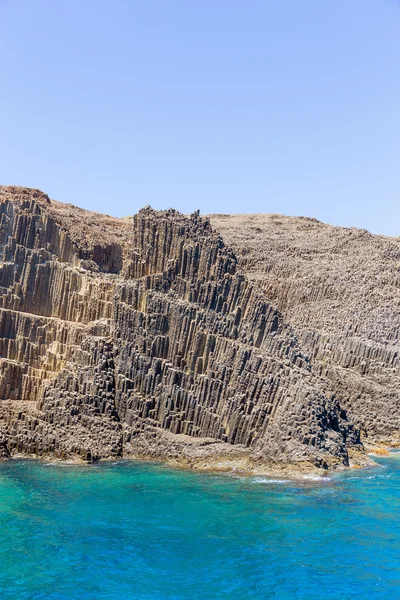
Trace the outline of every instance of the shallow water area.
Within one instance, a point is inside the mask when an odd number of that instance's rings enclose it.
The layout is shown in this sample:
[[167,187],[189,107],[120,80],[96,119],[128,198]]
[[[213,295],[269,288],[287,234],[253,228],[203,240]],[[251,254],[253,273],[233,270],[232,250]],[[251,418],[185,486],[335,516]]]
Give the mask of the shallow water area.
[[319,479],[290,480],[262,477],[243,477],[182,471],[155,464],[125,461],[87,466],[22,460],[0,463],[0,598],[5,599],[47,600],[104,599],[116,600],[261,599],[392,599],[400,596],[400,452],[387,458],[377,458],[378,467],[366,470],[354,470]]

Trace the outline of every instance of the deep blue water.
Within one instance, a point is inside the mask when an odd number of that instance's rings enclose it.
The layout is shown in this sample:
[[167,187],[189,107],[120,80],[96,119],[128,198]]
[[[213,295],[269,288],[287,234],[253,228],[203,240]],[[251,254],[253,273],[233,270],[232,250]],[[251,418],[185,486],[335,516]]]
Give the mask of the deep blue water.
[[400,459],[399,455],[388,459],[380,459],[381,467],[365,471],[352,471],[321,482],[309,480],[303,483],[269,481],[262,478],[240,478],[180,471],[153,464],[124,462],[94,466],[57,465],[26,461],[0,463],[0,600],[144,599],[149,600],[233,599],[237,600],[294,599],[400,599]]

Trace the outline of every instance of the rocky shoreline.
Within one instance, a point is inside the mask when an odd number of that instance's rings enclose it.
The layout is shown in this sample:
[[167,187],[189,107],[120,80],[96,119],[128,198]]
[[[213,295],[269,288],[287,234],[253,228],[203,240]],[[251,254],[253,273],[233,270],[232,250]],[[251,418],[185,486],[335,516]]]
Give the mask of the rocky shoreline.
[[[241,247],[230,229],[222,236],[213,229],[214,222],[195,213],[188,217],[173,210],[155,211],[146,207],[131,219],[117,219],[56,202],[38,190],[0,186],[0,459],[23,455],[89,461],[128,458],[159,460],[181,467],[202,470],[233,470],[255,473],[309,472],[368,466],[370,462],[362,442],[400,441],[395,386],[399,364],[394,342],[383,351],[366,352],[364,345],[346,341],[347,355],[334,350],[334,337],[327,342],[316,319],[316,334],[311,337],[282,300],[288,294],[280,277],[281,302],[277,302],[277,290],[271,292],[268,257],[247,259],[245,249],[255,252],[251,244]],[[385,394],[378,387],[377,359],[384,361],[383,372],[391,377]],[[295,273],[298,292],[291,291],[293,299],[304,299],[304,281]],[[272,245],[277,265],[279,244]],[[286,276],[294,291],[292,271]],[[305,313],[301,301],[297,311]],[[225,237],[236,250],[225,244]],[[383,241],[386,254],[390,247]],[[378,335],[374,326],[371,337]]]
[[[82,455],[58,455],[54,452],[46,453],[38,455],[21,452],[11,454],[7,451],[0,455],[0,460],[30,459],[58,463],[81,465],[87,465],[102,462],[128,461],[153,462],[160,463],[179,469],[215,473],[234,473],[243,476],[285,477],[291,479],[302,479],[308,476],[324,477],[329,473],[352,469],[363,469],[377,466],[370,455],[375,453],[372,449],[369,456],[362,450],[357,449],[350,453],[349,463],[346,467],[340,461],[335,461],[323,468],[317,466],[309,461],[285,462],[262,462],[253,457],[250,449],[243,446],[236,446],[219,442],[213,439],[192,438],[181,434],[175,435],[164,431],[157,437],[157,442],[152,444],[144,443],[126,447],[126,454],[122,456],[109,456],[96,459]],[[375,454],[389,456],[389,451],[385,448],[378,447]],[[0,450],[4,447],[0,441]]]

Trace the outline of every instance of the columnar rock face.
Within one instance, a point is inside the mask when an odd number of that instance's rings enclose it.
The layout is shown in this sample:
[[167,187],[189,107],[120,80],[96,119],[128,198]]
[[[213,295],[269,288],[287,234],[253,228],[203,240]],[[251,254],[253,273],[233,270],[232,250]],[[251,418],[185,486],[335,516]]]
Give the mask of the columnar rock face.
[[253,465],[280,463],[308,463],[318,466],[349,465],[349,449],[360,449],[359,434],[339,403],[327,371],[315,369],[300,345],[296,333],[262,291],[239,268],[234,253],[212,229],[209,221],[195,213],[188,218],[173,210],[158,212],[145,208],[130,221],[99,215],[56,202],[37,190],[5,187],[0,188],[0,451],[5,457],[17,452],[64,457],[78,455],[91,459],[118,456],[146,456],[194,462],[208,447],[219,462],[223,456],[242,456]]
[[239,262],[247,276],[283,314],[285,318],[295,329],[302,347],[309,357],[315,373],[329,380],[342,406],[347,410],[349,417],[361,431],[364,440],[396,444],[400,442],[400,239],[374,235],[365,230],[335,227],[321,223],[314,219],[276,215],[213,215],[209,218],[213,226],[234,249]]

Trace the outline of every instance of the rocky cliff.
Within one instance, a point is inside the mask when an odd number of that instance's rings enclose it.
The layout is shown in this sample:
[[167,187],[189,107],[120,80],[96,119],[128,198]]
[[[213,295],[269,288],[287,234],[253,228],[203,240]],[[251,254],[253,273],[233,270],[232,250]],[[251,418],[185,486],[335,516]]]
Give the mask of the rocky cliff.
[[281,312],[297,333],[302,349],[308,354],[314,372],[329,381],[338,399],[347,412],[350,420],[360,429],[363,441],[399,445],[400,438],[400,239],[374,235],[363,229],[336,227],[319,222],[315,219],[274,215],[213,215],[209,218],[213,226],[234,249],[240,265],[248,277]]
[[[55,202],[37,190],[0,186],[0,451],[4,457],[19,454],[92,459],[128,456],[165,459],[194,466],[221,466],[232,464],[254,469],[282,465],[344,466],[362,454],[356,417],[349,421],[345,408],[353,409],[353,389],[349,397],[331,374],[336,366],[333,358],[324,362],[320,354],[329,341],[314,343],[304,334],[303,317],[293,318],[289,287],[285,297],[284,268],[272,287],[271,267],[254,267],[259,259],[255,252],[253,264],[234,236],[227,236],[241,258],[242,269],[233,251],[213,229],[209,220],[194,214],[188,217],[173,210],[158,212],[146,207],[131,220],[116,219]],[[377,369],[377,359],[397,367],[397,359],[387,347],[378,357],[367,362],[369,370]],[[346,346],[349,357],[365,351]],[[309,331],[314,340],[322,338],[322,331]],[[384,334],[378,324],[374,329],[378,338]],[[299,325],[300,337],[290,323]],[[384,347],[383,339],[375,340]]]

